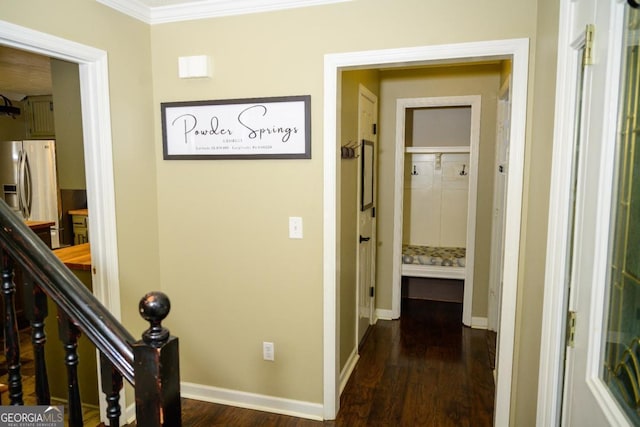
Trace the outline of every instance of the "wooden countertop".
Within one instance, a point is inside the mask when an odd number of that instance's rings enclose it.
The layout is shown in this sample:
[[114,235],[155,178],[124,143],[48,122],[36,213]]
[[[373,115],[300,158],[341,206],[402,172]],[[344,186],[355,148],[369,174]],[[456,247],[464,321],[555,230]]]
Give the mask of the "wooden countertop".
[[76,245],[54,250],[53,253],[70,269],[91,271],[91,262],[90,243],[83,243],[85,244]]
[[81,215],[88,216],[88,209],[75,209],[73,210],[69,210],[68,213],[70,215]]

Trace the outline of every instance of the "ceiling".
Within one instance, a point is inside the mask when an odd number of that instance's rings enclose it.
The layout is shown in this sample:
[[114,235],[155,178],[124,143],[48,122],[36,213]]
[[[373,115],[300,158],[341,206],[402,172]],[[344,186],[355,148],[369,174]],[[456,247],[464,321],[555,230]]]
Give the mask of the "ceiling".
[[26,96],[51,94],[52,86],[50,61],[48,57],[15,49],[0,45],[0,94],[17,101],[22,99]]
[[94,0],[107,6],[151,25],[164,23],[185,21],[234,15],[249,14],[287,9],[321,5],[342,2],[347,2],[353,0]]
[[[95,0],[101,3],[133,17],[151,24],[199,19],[210,17],[253,13],[342,2],[352,0]],[[16,101],[21,100],[27,96],[52,94],[51,72],[50,61],[48,57],[0,45],[0,94]]]

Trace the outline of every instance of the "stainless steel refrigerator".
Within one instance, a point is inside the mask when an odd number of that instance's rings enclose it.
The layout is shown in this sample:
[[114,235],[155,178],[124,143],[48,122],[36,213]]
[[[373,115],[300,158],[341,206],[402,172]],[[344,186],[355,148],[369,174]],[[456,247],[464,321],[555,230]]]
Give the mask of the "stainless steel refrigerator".
[[60,247],[59,232],[59,222],[60,214],[57,182],[55,140],[25,140],[23,141],[0,141],[0,182],[1,190],[0,194],[4,201],[24,220],[55,222],[51,229],[51,240],[53,249]]

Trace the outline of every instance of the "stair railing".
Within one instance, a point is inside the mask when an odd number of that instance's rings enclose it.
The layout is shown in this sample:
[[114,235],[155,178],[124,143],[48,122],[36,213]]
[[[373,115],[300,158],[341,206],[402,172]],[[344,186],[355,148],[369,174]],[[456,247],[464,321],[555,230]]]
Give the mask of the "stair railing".
[[[137,426],[142,427],[181,426],[181,413],[178,339],[170,335],[161,322],[169,314],[170,300],[162,292],[150,292],[141,299],[139,309],[142,316],[151,326],[143,332],[141,340],[136,340],[110,312],[68,268],[55,256],[51,249],[0,199],[1,292],[3,296],[4,318],[4,338],[8,375],[8,392],[11,405],[23,405],[23,397],[20,355],[20,343],[15,304],[16,286],[23,286],[25,314],[30,323],[34,355],[36,392],[38,405],[51,405],[45,361],[44,345],[46,341],[44,325],[47,314],[47,297],[58,306],[58,329],[65,351],[68,384],[68,406],[69,426],[74,427],[83,425],[80,393],[77,374],[78,357],[76,349],[80,334],[84,334],[100,352],[101,386],[107,402],[107,418],[111,427],[119,426],[121,411],[119,400],[124,380],[133,385],[135,392]],[[14,283],[15,268],[22,270],[23,283]]]

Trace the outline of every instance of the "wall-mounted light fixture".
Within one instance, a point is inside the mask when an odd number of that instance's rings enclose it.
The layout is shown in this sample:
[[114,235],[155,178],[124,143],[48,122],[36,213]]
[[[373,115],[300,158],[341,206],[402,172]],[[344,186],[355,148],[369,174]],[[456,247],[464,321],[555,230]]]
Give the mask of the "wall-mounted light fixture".
[[10,100],[6,97],[2,95],[0,95],[0,101],[3,101],[3,104],[0,104],[0,115],[6,115],[11,117],[14,118],[19,115],[20,115],[20,109],[17,107],[13,106],[11,100]]
[[178,58],[178,70],[179,78],[183,79],[192,78],[210,78],[212,75],[212,66],[210,57],[206,55],[200,55],[196,56],[184,56]]

